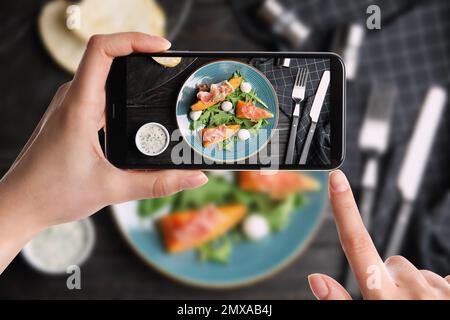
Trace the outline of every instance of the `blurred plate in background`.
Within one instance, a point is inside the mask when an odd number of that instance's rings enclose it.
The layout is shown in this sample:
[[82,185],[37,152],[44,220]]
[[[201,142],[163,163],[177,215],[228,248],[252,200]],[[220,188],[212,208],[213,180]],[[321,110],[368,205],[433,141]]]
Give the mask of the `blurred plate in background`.
[[168,254],[165,249],[160,232],[155,224],[141,218],[137,213],[138,201],[129,202],[111,206],[112,213],[120,232],[133,251],[147,264],[170,278],[190,285],[209,288],[228,288],[249,285],[265,279],[275,274],[306,250],[307,246],[312,240],[324,214],[327,195],[326,187],[327,183],[327,172],[312,172],[308,174],[319,181],[322,186],[319,190],[308,194],[307,204],[299,210],[291,214],[290,222],[285,229],[256,242],[247,241],[236,244],[230,259],[227,264],[199,261],[198,254],[193,250],[176,254]]

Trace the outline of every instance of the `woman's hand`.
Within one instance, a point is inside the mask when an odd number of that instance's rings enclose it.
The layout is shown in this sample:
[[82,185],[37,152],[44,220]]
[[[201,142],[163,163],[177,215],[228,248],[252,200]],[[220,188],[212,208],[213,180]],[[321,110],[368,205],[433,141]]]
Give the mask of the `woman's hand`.
[[144,198],[161,197],[184,189],[197,187],[207,182],[206,176],[202,172],[170,170],[141,172],[120,170],[109,163],[104,156],[98,140],[98,132],[104,125],[105,93],[105,84],[110,67],[114,57],[127,55],[133,52],[157,52],[167,50],[170,46],[168,40],[139,33],[122,33],[118,34],[92,37],[74,79],[59,88],[46,112],[24,148],[10,169],[0,182],[0,253],[0,273],[26,242],[37,232],[48,226],[84,218],[109,204]]
[[[364,299],[450,299],[450,276],[444,278],[428,270],[419,270],[405,258],[400,256],[392,256],[383,263],[362,221],[349,184],[344,174],[337,169],[330,174],[329,183],[329,193],[341,244],[358,283]],[[308,278],[312,291],[318,300],[348,300],[352,297],[337,281],[326,275],[320,274],[312,274]]]

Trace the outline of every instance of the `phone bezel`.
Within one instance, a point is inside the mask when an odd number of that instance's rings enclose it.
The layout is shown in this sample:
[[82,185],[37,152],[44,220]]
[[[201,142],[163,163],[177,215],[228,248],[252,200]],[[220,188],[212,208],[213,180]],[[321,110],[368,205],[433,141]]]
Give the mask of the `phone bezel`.
[[[283,163],[279,165],[279,170],[329,170],[337,168],[343,163],[345,156],[345,120],[346,98],[345,66],[341,57],[333,52],[254,52],[248,51],[244,52],[232,51],[221,52],[199,51],[171,51],[156,53],[135,53],[131,55],[191,57],[226,58],[256,58],[260,57],[281,58],[330,58],[331,83],[330,90],[330,96],[332,108],[330,117],[331,135],[331,163],[327,165],[313,165],[309,164],[303,165],[295,164],[287,165]],[[126,150],[127,146],[126,129],[126,56],[114,58],[106,85],[106,111],[105,140],[105,153],[108,160],[117,167],[125,169],[186,169],[209,170],[260,170],[263,166],[256,164],[234,164],[230,163],[222,164],[185,164],[181,166],[168,163],[155,165],[137,164],[132,165],[126,163]]]

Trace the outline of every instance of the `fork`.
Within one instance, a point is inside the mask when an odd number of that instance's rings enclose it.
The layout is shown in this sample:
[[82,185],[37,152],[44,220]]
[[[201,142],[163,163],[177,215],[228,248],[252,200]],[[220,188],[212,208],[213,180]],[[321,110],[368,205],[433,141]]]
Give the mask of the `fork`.
[[285,160],[285,164],[293,164],[294,158],[295,148],[295,144],[300,114],[300,103],[304,100],[305,96],[306,87],[306,83],[308,76],[308,68],[299,68],[296,77],[292,93],[292,98],[295,103],[295,106],[292,118],[291,126],[290,131],[287,151]]

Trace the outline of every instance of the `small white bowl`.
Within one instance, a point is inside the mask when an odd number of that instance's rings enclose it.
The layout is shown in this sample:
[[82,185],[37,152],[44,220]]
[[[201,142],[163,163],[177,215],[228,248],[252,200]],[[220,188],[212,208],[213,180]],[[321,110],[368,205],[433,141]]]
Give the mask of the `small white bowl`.
[[[159,123],[154,122],[150,122],[141,126],[138,130],[135,137],[135,142],[136,146],[140,152],[148,156],[156,156],[164,152],[167,148],[169,144],[170,140],[170,135],[168,131],[164,126]],[[158,127],[162,129],[166,137],[166,141],[164,146],[159,152],[155,153],[148,153],[144,150],[142,148],[138,140],[138,139],[142,133],[142,131],[151,126],[156,127]]]
[[21,254],[25,261],[32,267],[36,270],[43,273],[53,275],[66,274],[68,266],[73,265],[81,266],[89,257],[94,247],[95,241],[95,229],[93,223],[89,217],[85,219],[73,222],[70,222],[70,224],[79,224],[82,226],[83,230],[84,243],[77,254],[73,259],[73,261],[70,261],[67,266],[59,268],[49,266],[45,266],[41,259],[36,258],[36,253],[32,253],[33,248],[31,244],[33,240],[32,240],[22,249]]

